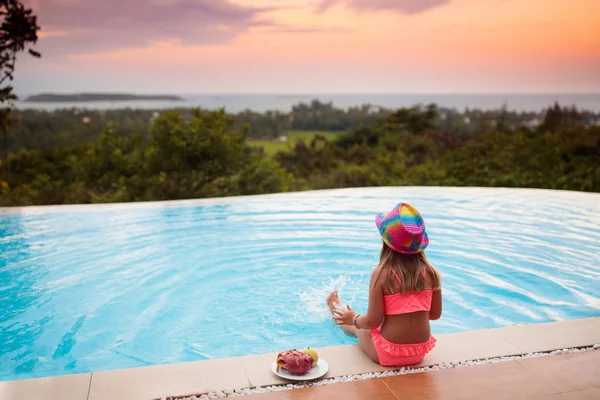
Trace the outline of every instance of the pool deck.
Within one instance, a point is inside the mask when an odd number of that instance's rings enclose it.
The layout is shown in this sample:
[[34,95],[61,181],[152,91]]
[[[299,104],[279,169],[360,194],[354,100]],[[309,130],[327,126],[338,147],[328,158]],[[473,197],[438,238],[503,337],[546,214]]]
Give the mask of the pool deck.
[[[277,385],[289,383],[273,375],[269,368],[277,353],[164,365],[25,380],[0,382],[0,400],[34,399],[53,400],[98,400],[102,399],[149,400],[170,396],[198,395],[223,389],[240,389],[259,386]],[[426,358],[420,366],[436,365],[454,361],[466,361],[549,351],[566,348],[591,346],[600,343],[600,317],[539,324],[520,325],[504,328],[438,335],[438,345]],[[372,394],[384,391],[380,397],[370,395],[366,398],[396,399],[395,391],[389,382],[416,382],[433,380],[442,383],[453,379],[444,376],[466,376],[468,381],[478,382],[480,377],[489,372],[494,374],[509,365],[518,370],[524,365],[537,365],[534,361],[538,359],[532,359],[469,367],[452,370],[400,376],[343,384],[334,384],[327,387],[370,388]],[[319,355],[329,363],[330,369],[325,378],[390,370],[372,363],[356,345],[320,348]],[[316,397],[312,396],[319,389],[333,391],[324,387],[309,388],[306,397],[299,397],[304,389],[263,395],[250,396],[249,399],[299,398],[333,398],[324,392]],[[594,351],[586,357],[598,373],[599,351]],[[442,397],[423,394],[405,398],[455,398],[446,393]],[[563,363],[547,361],[548,369],[557,368]],[[453,384],[448,384],[448,393],[459,393]],[[576,353],[570,357],[578,360],[583,358],[584,353]],[[557,360],[567,356],[553,356],[539,359]],[[600,393],[592,391],[589,398],[600,398]],[[527,388],[529,380],[521,380],[519,385]],[[575,390],[595,390],[594,387],[579,387]],[[559,368],[565,374],[570,373],[569,367]],[[564,393],[558,389],[543,395]],[[439,391],[443,386],[425,386]],[[506,369],[507,376],[519,375]],[[495,387],[505,389],[506,383]],[[542,394],[534,393],[533,398]],[[390,393],[383,389],[382,383]],[[481,398],[480,394],[472,398]]]
[[353,400],[366,399],[389,400],[417,400],[430,399],[443,400],[484,399],[577,400],[596,400],[600,398],[600,351],[588,352],[520,360],[455,369],[396,376],[279,392],[275,392],[246,396],[246,400],[317,400]]

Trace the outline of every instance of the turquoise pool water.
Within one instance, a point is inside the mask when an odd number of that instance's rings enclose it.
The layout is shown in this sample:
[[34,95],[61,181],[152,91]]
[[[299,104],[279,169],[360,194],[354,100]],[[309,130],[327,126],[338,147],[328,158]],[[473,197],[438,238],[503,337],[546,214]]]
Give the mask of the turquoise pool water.
[[429,259],[442,271],[445,297],[443,319],[432,323],[435,334],[600,315],[600,195],[552,191],[492,189],[404,188],[377,188],[299,193],[193,202],[64,207],[43,207],[0,211],[0,381],[261,353],[294,347],[335,345],[353,342],[332,325],[323,302],[327,293],[335,288],[361,312],[366,309],[369,272],[376,263],[381,243],[374,222],[374,213],[391,209],[399,201],[408,201],[421,211],[427,223],[430,237]]

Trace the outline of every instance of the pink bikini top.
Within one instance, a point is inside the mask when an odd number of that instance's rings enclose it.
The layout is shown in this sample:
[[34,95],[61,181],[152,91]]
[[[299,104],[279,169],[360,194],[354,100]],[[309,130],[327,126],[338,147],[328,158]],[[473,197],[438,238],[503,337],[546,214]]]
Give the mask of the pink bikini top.
[[[407,293],[400,293],[389,295],[384,295],[384,315],[396,315],[405,314],[422,311],[430,311],[431,307],[433,291],[429,289],[417,292],[419,291],[414,291]],[[397,273],[392,269],[394,275],[401,285],[401,280]],[[423,271],[423,277],[426,273],[425,269]]]

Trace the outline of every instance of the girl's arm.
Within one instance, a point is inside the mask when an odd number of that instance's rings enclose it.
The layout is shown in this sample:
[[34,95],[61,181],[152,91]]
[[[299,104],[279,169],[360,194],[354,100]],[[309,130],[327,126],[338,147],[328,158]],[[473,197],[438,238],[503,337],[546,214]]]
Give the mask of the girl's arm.
[[441,289],[433,291],[433,295],[432,300],[431,309],[429,313],[429,319],[432,320],[437,320],[441,317],[442,313],[442,293]]
[[371,276],[368,305],[368,309],[367,314],[359,316],[356,322],[357,327],[360,329],[373,329],[380,326],[384,317],[384,303],[382,279],[383,274],[379,274],[379,279],[375,280],[374,272]]

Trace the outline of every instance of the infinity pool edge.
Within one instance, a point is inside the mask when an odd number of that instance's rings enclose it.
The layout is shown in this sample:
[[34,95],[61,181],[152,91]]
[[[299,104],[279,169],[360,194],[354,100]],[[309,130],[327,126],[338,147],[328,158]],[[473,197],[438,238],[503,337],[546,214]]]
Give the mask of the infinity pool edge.
[[[151,366],[146,367],[0,382],[0,400],[13,400],[27,398],[74,400],[92,400],[107,399],[147,400],[171,396],[183,396],[206,393],[226,389],[234,390],[260,386],[279,385],[289,383],[273,375],[269,369],[276,352],[257,355]],[[588,347],[600,343],[600,316],[590,318],[471,331],[439,335],[437,348],[416,368],[449,363],[512,356],[540,352],[548,352],[559,349]],[[325,378],[385,371],[394,369],[385,368],[371,362],[356,344],[321,348],[318,354],[329,362],[330,369]]]
[[135,208],[179,207],[209,205],[228,203],[238,203],[248,199],[265,198],[276,198],[282,196],[328,195],[334,193],[349,193],[366,189],[377,191],[389,189],[417,190],[415,189],[442,190],[485,191],[511,191],[534,192],[551,192],[574,196],[600,197],[600,193],[568,190],[537,188],[505,187],[452,186],[380,186],[376,187],[360,187],[284,192],[271,193],[267,194],[249,195],[171,200],[165,200],[134,202],[79,204],[66,204],[22,206],[0,207],[0,215],[9,214],[55,212],[94,211],[102,211],[125,210]]

